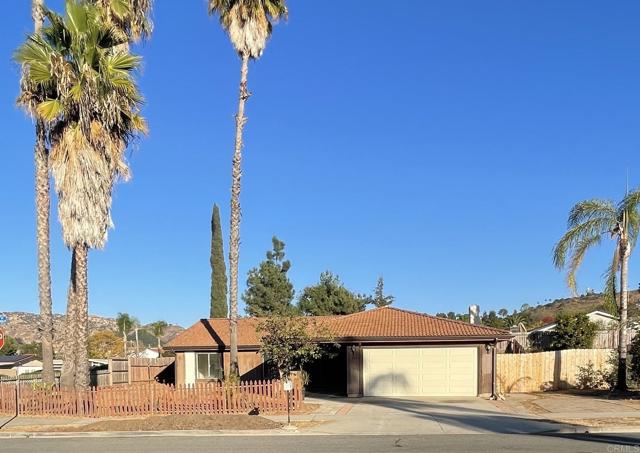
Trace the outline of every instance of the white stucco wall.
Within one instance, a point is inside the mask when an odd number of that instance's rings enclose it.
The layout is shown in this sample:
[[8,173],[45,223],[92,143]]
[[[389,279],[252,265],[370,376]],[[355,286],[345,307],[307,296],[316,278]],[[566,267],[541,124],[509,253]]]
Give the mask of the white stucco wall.
[[195,385],[196,381],[196,375],[195,352],[184,352],[185,376],[185,385]]

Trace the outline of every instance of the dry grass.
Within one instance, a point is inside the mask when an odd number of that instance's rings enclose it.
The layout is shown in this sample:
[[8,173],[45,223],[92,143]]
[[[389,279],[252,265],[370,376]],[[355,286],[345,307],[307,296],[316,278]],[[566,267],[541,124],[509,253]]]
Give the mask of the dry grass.
[[52,431],[63,432],[90,432],[113,431],[153,431],[176,430],[264,430],[281,428],[282,424],[259,416],[239,415],[171,415],[167,416],[154,416],[141,419],[113,420],[104,420],[82,426],[58,426]]

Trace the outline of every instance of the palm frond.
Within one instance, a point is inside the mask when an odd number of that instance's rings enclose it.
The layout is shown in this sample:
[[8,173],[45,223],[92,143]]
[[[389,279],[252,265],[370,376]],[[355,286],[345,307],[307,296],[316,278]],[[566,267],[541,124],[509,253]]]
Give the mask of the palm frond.
[[610,232],[615,226],[616,219],[615,216],[611,218],[597,217],[589,219],[580,224],[573,225],[561,238],[553,249],[553,260],[554,266],[560,269],[565,266],[567,255],[585,239],[603,235]]
[[568,227],[572,227],[583,223],[587,221],[599,218],[615,218],[617,213],[616,207],[614,203],[608,200],[596,199],[592,199],[588,200],[582,201],[573,206],[570,212],[568,220]]
[[604,274],[605,285],[604,290],[604,307],[607,312],[613,315],[618,315],[618,306],[616,298],[617,286],[617,275],[620,268],[620,260],[619,247],[615,247],[613,258],[610,266],[609,266]]
[[287,19],[288,11],[285,0],[209,0],[208,7],[210,15],[219,15],[221,25],[226,30],[235,49],[241,55],[245,55],[253,59],[257,59],[262,55],[267,41],[271,34],[273,24],[280,19]]
[[600,244],[602,239],[602,235],[593,235],[595,236],[585,237],[577,243],[573,250],[568,268],[567,277],[567,283],[569,287],[575,295],[577,286],[576,279],[576,275],[583,261],[587,251],[591,248]]

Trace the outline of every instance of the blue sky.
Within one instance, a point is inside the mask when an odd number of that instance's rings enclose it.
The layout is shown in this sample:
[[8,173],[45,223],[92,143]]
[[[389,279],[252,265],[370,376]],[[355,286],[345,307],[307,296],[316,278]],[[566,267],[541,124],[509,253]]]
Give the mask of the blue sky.
[[[640,32],[637,26],[640,3],[630,0],[611,2],[576,0],[403,1],[393,6],[377,0],[341,2],[340,7],[318,9],[315,1],[289,0],[290,20],[278,25],[262,59],[251,64],[244,159],[242,244],[240,270],[242,289],[247,271],[262,259],[274,233],[284,240],[293,266],[289,274],[298,293],[330,268],[355,292],[370,292],[381,274],[398,307],[430,312],[465,311],[470,303],[479,303],[482,310],[518,307],[568,295],[563,276],[551,266],[551,247],[564,231],[567,212],[576,200],[594,197],[616,198],[623,195],[627,170],[631,185],[640,184]],[[117,187],[112,211],[116,225],[105,250],[90,254],[90,312],[107,316],[126,310],[146,322],[160,318],[186,325],[208,314],[210,278],[209,258],[211,206],[219,203],[227,236],[230,167],[240,62],[216,20],[207,16],[205,0],[175,1],[156,0],[154,36],[137,51],[145,58],[140,84],[145,96],[150,133],[129,156],[134,179]],[[33,193],[33,124],[15,105],[20,69],[10,60],[13,51],[32,28],[28,0],[21,0],[5,10],[0,49],[0,129],[5,171],[0,182],[0,310],[37,311]],[[54,210],[52,218],[52,261],[55,311],[64,311],[69,261]],[[607,243],[588,257],[579,279],[580,288],[600,288],[612,245]],[[631,261],[631,287],[640,280],[640,258]],[[61,0],[47,2],[57,8]]]

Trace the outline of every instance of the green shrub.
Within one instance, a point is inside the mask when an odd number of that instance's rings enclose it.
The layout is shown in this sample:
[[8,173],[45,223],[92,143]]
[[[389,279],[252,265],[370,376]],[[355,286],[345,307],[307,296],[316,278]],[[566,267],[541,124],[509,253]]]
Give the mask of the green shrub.
[[591,349],[597,330],[596,324],[589,320],[586,314],[568,315],[570,314],[560,314],[557,319],[557,323],[551,343],[551,350],[572,349]]
[[599,390],[603,389],[610,390],[615,386],[615,380],[617,376],[616,371],[617,356],[614,352],[608,359],[603,369],[596,369],[593,363],[589,361],[586,366],[579,366],[576,376],[576,388],[583,390]]
[[578,366],[578,372],[576,375],[576,385],[578,389],[585,390],[598,389],[602,388],[604,384],[600,370],[596,370],[593,363],[589,361],[586,366]]
[[628,361],[628,365],[630,377],[633,382],[637,385],[640,380],[640,334],[637,334],[631,343],[629,351],[630,356],[630,361]]

